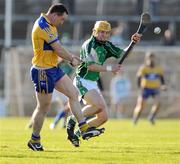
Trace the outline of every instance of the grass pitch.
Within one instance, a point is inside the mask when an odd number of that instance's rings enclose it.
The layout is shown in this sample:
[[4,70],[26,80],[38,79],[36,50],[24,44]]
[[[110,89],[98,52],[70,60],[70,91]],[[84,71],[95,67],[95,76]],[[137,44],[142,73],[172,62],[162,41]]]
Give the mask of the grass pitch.
[[29,119],[25,118],[0,118],[0,164],[20,164],[18,163],[26,164],[73,164],[96,164],[123,164],[132,163],[143,164],[147,163],[152,164],[180,164],[180,120],[157,120],[156,125],[152,126],[147,120],[140,120],[137,126],[133,126],[130,120],[110,120],[105,124],[106,132],[99,137],[93,138],[88,141],[81,141],[81,144],[79,148],[74,147],[66,140],[66,131],[59,126],[54,130],[49,130],[49,124],[52,119],[46,119],[41,135],[42,139],[42,143],[45,149],[45,152],[34,152],[27,148],[27,142],[31,134],[31,129],[24,129]]

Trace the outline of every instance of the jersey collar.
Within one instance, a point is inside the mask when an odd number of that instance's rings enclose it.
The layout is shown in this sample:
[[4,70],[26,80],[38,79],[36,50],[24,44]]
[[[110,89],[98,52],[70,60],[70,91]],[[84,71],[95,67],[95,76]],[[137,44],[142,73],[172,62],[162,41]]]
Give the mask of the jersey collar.
[[46,16],[45,13],[41,13],[41,16],[45,18],[48,24],[52,25],[53,26],[50,21]]

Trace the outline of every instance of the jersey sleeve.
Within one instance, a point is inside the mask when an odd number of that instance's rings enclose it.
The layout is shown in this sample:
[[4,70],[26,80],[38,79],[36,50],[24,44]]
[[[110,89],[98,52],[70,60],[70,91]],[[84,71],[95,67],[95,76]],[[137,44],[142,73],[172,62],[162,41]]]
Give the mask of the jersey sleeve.
[[42,38],[49,44],[51,44],[57,41],[59,41],[59,39],[58,35],[57,30],[54,30],[49,27],[42,29]]
[[119,58],[123,56],[124,52],[124,50],[116,46],[110,42],[107,42],[106,44],[108,51],[108,57],[112,57]]

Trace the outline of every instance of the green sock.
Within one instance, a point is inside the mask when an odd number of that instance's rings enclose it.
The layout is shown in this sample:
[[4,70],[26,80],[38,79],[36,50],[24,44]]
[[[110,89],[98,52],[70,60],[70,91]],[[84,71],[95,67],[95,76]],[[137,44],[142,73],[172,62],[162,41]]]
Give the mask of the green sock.
[[81,137],[81,132],[79,128],[75,131],[75,135],[79,138]]
[[70,122],[75,125],[77,121],[74,115],[72,115],[67,118],[67,123],[71,123]]
[[71,115],[70,118],[72,120],[75,122],[77,122],[77,121],[74,115]]

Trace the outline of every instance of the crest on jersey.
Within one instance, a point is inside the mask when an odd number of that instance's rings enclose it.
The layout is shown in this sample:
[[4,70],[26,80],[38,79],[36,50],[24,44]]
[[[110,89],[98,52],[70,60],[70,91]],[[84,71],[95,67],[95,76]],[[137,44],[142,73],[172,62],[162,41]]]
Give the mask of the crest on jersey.
[[90,55],[89,55],[92,61],[98,62],[98,58],[97,53],[92,47],[91,51]]
[[53,34],[49,34],[49,37],[52,38],[53,38],[54,35]]

